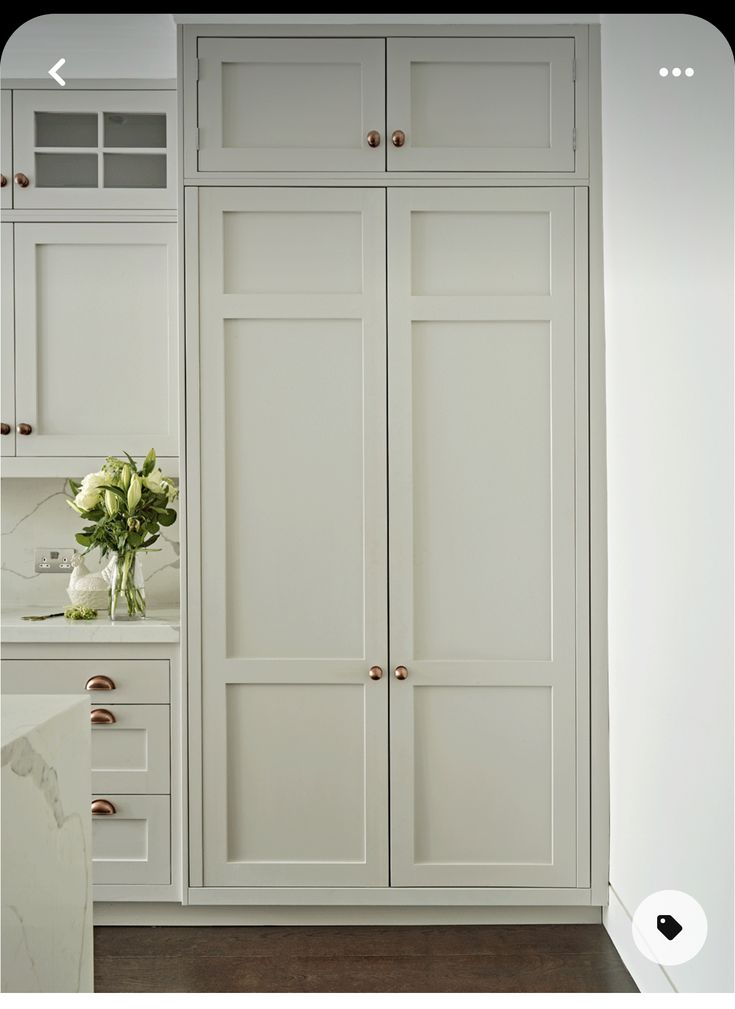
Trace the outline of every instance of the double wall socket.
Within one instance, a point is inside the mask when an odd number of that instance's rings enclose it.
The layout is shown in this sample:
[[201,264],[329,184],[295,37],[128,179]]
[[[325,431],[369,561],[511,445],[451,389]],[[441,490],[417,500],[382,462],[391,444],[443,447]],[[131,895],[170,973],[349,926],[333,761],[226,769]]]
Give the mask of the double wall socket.
[[57,573],[70,573],[73,569],[72,561],[76,553],[75,548],[35,548],[35,560],[34,569],[36,573],[46,574]]

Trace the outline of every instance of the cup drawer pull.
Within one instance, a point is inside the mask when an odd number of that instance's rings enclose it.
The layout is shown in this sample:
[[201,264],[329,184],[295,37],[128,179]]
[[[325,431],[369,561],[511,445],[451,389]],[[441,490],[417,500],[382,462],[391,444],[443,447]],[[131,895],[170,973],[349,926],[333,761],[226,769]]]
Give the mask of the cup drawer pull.
[[98,690],[113,690],[116,688],[113,680],[106,675],[98,674],[88,679],[85,685],[85,690],[89,691]]
[[114,724],[116,720],[112,712],[106,709],[100,708],[94,708],[90,714],[90,720],[93,725]]

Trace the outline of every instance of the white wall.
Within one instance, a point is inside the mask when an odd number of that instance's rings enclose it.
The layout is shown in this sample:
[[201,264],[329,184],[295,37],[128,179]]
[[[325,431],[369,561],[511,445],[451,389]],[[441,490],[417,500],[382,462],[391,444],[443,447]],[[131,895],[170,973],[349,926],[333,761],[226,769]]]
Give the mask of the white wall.
[[[608,440],[611,808],[611,882],[614,905],[607,925],[640,985],[650,991],[732,991],[733,842],[732,655],[733,581],[733,59],[727,42],[709,23],[690,15],[603,15],[603,137]],[[665,888],[685,890],[701,901],[709,920],[709,939],[700,954],[687,964],[663,969],[635,959],[627,918],[647,894]],[[694,67],[693,78],[659,78],[659,66]]]
[[176,78],[175,26],[171,14],[44,14],[21,25],[5,44],[0,65],[1,77],[45,78],[50,67],[63,57],[66,63],[61,73],[64,78]]

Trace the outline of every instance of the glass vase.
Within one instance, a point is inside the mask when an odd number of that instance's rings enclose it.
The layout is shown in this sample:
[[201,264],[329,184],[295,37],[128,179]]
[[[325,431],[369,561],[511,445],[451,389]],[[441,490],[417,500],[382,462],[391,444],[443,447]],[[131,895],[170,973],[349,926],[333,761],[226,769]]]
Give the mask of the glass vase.
[[109,586],[109,614],[111,620],[140,620],[146,617],[146,604],[142,559],[137,551],[132,550],[119,553],[113,553],[109,562],[103,573]]

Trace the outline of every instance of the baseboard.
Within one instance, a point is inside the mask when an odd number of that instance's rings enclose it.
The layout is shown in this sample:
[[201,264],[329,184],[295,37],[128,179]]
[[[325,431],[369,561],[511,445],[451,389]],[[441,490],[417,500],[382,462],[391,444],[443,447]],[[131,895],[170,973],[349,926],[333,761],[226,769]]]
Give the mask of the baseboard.
[[326,924],[375,925],[408,924],[554,924],[601,923],[602,910],[599,906],[570,906],[432,907],[319,906],[311,907],[266,906],[183,906],[178,904],[120,902],[94,902],[94,925],[307,925]]
[[633,978],[641,993],[676,993],[676,989],[663,968],[645,957],[638,949],[634,941],[632,931],[632,917],[621,901],[614,889],[610,885],[608,904],[602,915],[603,924],[626,967]]

